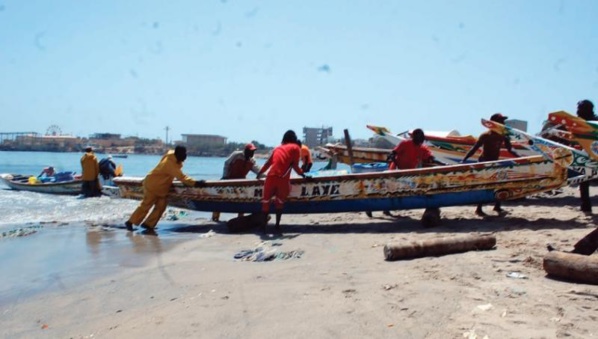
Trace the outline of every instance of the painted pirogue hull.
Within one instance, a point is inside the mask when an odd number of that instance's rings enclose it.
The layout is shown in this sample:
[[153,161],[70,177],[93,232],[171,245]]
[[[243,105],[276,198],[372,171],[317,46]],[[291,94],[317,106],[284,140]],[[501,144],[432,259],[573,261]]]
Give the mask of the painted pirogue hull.
[[[323,213],[411,209],[485,203],[497,200],[510,200],[561,187],[565,182],[567,170],[540,156],[503,161],[375,173],[350,174],[315,178],[311,180],[299,179],[291,179],[291,193],[284,207],[284,213]],[[208,182],[205,187],[197,188],[186,187],[176,181],[169,195],[169,205],[202,211],[239,212],[257,212],[261,210],[261,200],[264,181],[252,180],[228,180]],[[120,189],[121,197],[139,199],[143,197],[142,178],[121,177],[113,180]]]
[[31,176],[3,174],[0,177],[1,181],[12,189],[17,190],[51,194],[73,195],[77,195],[81,193],[81,187],[82,183],[81,180],[76,180],[54,183],[47,183],[29,184],[28,179]]
[[[449,164],[454,164],[459,163],[476,142],[477,138],[470,136],[426,136],[426,145],[429,147],[436,159]],[[406,138],[398,135],[393,135],[387,128],[378,126],[367,125],[367,128],[371,130],[391,143],[397,144]],[[530,156],[539,154],[530,150],[525,145],[516,142],[512,143],[513,149],[521,156]],[[500,150],[500,159],[509,159],[515,157],[508,150],[504,148]],[[482,153],[482,149],[478,149],[468,160],[468,162],[477,162]]]

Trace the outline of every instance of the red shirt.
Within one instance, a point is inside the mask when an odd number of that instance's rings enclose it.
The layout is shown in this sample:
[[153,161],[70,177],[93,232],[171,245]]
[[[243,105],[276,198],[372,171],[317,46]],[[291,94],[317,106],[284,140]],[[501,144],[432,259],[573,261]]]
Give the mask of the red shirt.
[[290,178],[290,171],[292,167],[299,175],[304,173],[298,165],[300,157],[300,147],[294,143],[288,143],[279,146],[274,149],[272,155],[264,165],[260,171],[260,174],[269,169],[267,176],[275,176],[287,178]]
[[428,160],[433,157],[431,152],[426,145],[417,145],[411,140],[404,140],[395,147],[393,151],[395,154],[394,160],[391,164],[391,169],[410,169],[422,167],[424,162]]

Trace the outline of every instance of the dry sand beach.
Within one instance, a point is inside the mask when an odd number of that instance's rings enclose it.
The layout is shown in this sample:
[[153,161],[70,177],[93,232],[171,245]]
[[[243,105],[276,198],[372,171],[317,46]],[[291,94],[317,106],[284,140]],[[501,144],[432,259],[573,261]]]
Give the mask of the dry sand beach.
[[[161,222],[159,236],[130,233],[118,228],[84,225],[58,225],[27,237],[0,239],[1,254],[15,253],[17,245],[24,248],[11,264],[4,263],[4,287],[9,286],[9,292],[2,294],[0,313],[0,337],[10,338],[319,338],[589,338],[598,336],[598,286],[571,283],[547,278],[541,266],[548,242],[566,250],[597,226],[598,216],[587,216],[579,212],[576,188],[565,188],[563,193],[505,203],[508,216],[483,219],[474,215],[474,206],[442,208],[442,226],[429,229],[420,227],[421,210],[394,212],[395,218],[376,212],[371,220],[363,213],[283,215],[283,235],[253,233],[228,235],[225,224],[192,218]],[[384,261],[384,244],[464,234],[493,234],[497,240],[496,249],[392,262]],[[265,241],[279,251],[303,250],[302,256],[265,262],[235,260],[234,255],[244,249],[250,249]],[[45,267],[49,255],[57,268]],[[42,253],[26,255],[37,248],[45,248]],[[511,272],[520,273],[524,278],[508,277]]]

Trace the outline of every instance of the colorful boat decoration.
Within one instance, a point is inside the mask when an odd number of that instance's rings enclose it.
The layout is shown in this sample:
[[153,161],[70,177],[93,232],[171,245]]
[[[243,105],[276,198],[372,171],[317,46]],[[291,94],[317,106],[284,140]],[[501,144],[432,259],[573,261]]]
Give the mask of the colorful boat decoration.
[[[359,147],[352,147],[353,163],[362,163],[385,162],[388,156],[392,150],[390,149]],[[329,157],[336,156],[338,161],[342,163],[351,165],[351,160],[347,146],[340,144],[330,144],[330,143],[317,148],[321,153],[325,153]]]
[[564,111],[549,113],[549,121],[558,126],[564,125],[570,134],[572,139],[579,144],[584,151],[594,160],[598,160],[598,121],[586,121],[581,118],[568,113]]
[[[477,140],[477,138],[470,135],[464,136],[447,135],[445,136],[426,133],[426,145],[430,148],[436,159],[444,163],[453,164],[461,162],[465,154],[473,147]],[[388,128],[379,126],[367,125],[366,127],[393,144],[397,144],[408,137],[408,133],[394,135]],[[514,141],[512,145],[515,152],[521,156],[531,156],[539,154],[528,149],[525,145],[521,145]],[[507,150],[503,148],[500,154],[500,159],[509,159],[515,157]],[[482,152],[481,148],[467,160],[470,162],[477,162]]]
[[[593,159],[584,152],[572,147],[563,145],[554,141],[543,138],[538,136],[534,136],[527,133],[508,126],[503,125],[493,121],[482,119],[482,125],[499,133],[508,135],[510,139],[517,140],[521,145],[525,145],[530,150],[544,155],[545,157],[554,161],[561,161],[559,165],[569,168],[569,175],[567,181],[568,184],[576,184],[593,179],[598,178],[598,161]],[[572,156],[570,160],[562,161],[569,154]]]
[[[485,203],[501,200],[515,199],[545,191],[553,190],[565,184],[567,170],[558,164],[564,161],[560,157],[553,162],[542,156],[533,156],[492,162],[370,173],[348,174],[318,177],[308,180],[297,178],[291,179],[291,192],[284,209],[284,213],[324,213],[413,209]],[[259,212],[264,181],[255,180],[244,180],[208,181],[205,187],[197,188],[187,187],[176,181],[169,195],[169,204],[198,211],[216,211],[234,213],[244,213]],[[113,180],[119,188],[121,197],[139,199],[143,197],[142,178],[120,177]],[[562,157],[571,157],[566,154]]]

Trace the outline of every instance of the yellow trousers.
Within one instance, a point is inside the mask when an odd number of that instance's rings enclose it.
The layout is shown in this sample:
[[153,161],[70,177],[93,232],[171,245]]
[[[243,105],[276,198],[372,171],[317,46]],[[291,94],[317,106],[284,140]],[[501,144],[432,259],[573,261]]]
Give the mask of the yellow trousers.
[[[135,225],[138,225],[142,223],[148,227],[154,228],[162,216],[167,206],[167,201],[166,196],[159,196],[155,194],[148,190],[144,186],[144,196],[142,201],[133,213],[128,221]],[[145,218],[147,214],[153,206],[153,209],[149,216]],[[143,222],[144,218],[146,220]]]

